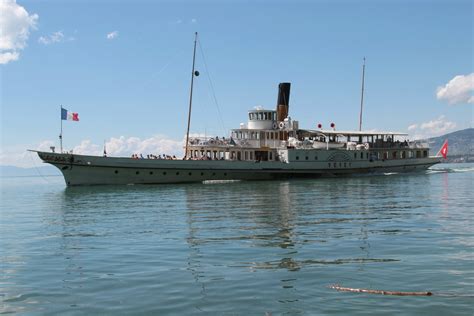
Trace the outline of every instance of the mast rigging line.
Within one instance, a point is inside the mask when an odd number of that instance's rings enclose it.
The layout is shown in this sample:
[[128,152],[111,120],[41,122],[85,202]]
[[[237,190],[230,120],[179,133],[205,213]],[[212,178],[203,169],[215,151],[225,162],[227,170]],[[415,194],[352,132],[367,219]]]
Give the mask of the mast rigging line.
[[221,126],[223,130],[224,136],[227,130],[225,127],[222,117],[219,105],[217,99],[216,95],[210,74],[207,64],[204,54],[203,50],[202,45],[199,38],[197,39],[199,48],[203,61],[205,67],[206,73],[211,90],[213,99],[215,103],[217,110]]

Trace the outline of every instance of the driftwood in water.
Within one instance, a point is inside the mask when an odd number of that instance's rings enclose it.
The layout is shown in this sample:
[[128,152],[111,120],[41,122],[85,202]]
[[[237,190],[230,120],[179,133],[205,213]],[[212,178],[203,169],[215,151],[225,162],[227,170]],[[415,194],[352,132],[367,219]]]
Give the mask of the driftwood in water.
[[413,292],[391,291],[379,290],[365,289],[351,288],[339,286],[340,285],[332,285],[328,287],[338,291],[351,292],[363,293],[376,294],[388,295],[409,296],[429,296],[433,295],[433,293],[428,291],[424,292]]

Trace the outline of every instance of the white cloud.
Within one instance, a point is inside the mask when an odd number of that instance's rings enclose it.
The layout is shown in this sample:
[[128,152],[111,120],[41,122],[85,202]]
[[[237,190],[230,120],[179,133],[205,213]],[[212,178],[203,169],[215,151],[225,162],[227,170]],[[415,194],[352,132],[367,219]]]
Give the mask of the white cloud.
[[106,37],[108,40],[112,40],[118,37],[119,34],[118,31],[114,31],[109,33],[106,35]]
[[0,153],[0,165],[14,166],[26,168],[31,167],[36,167],[41,166],[41,161],[38,157],[36,153],[28,152],[27,149],[34,149],[42,151],[50,151],[50,146],[54,146],[54,142],[50,140],[46,140],[36,144],[21,145],[7,146],[2,146]]
[[407,129],[412,135],[416,139],[423,139],[442,135],[452,131],[456,128],[457,124],[451,121],[448,121],[443,114],[436,119],[426,122],[418,124],[414,124],[410,125]]
[[[61,31],[56,31],[49,35],[39,37],[38,42],[42,44],[47,45],[55,43],[63,42],[65,38],[63,32]],[[70,38],[69,38],[70,40],[72,39]]]
[[[167,138],[167,137],[159,135],[144,139],[136,137],[127,137],[121,136],[117,138],[112,138],[106,142],[107,155],[112,156],[129,156],[134,153],[139,154],[153,154],[157,155],[159,154],[178,155],[183,155],[183,146],[184,142]],[[103,149],[100,145],[100,152],[101,154]]]
[[[125,157],[129,157],[133,154],[144,154],[142,155],[152,154],[156,155],[160,154],[175,155],[178,157],[182,157],[184,153],[183,145],[185,140],[174,140],[161,135],[158,135],[143,139],[136,137],[128,137],[122,136],[110,139],[105,143],[108,156]],[[3,146],[0,152],[0,165],[16,166],[25,168],[30,167],[40,166],[41,162],[36,153],[27,152],[27,149],[33,149],[41,151],[50,151],[50,146],[56,146],[56,151],[60,151],[58,144],[51,140],[46,140],[36,144],[8,146]],[[103,155],[103,144],[96,144],[90,140],[82,140],[79,144],[72,148],[73,152],[77,154],[99,155]]]
[[0,53],[0,64],[6,64],[11,61],[15,61],[19,59],[19,52],[17,51],[13,52]]
[[407,128],[409,132],[410,131],[415,130],[419,127],[418,126],[417,124],[413,124],[411,125]]
[[467,75],[460,75],[456,76],[452,79],[444,86],[438,87],[436,95],[438,100],[447,101],[450,105],[467,103],[474,104],[474,99],[473,95],[474,89],[474,73]]
[[11,61],[18,60],[20,51],[25,48],[31,30],[36,29],[36,25],[38,18],[37,14],[30,15],[24,8],[16,3],[16,0],[0,0],[0,64],[5,64]]

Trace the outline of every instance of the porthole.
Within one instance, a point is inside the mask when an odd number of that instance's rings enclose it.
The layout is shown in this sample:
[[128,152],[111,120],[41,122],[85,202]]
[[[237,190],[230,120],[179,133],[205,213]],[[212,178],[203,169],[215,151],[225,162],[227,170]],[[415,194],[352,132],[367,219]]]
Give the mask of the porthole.
[[328,167],[331,167],[331,163],[328,163]]
[[205,173],[201,172],[201,176],[204,176],[204,174]]
[[167,173],[168,172],[163,172],[163,175],[166,175]]
[[299,156],[296,156],[296,160],[299,160]]
[[151,175],[153,175],[153,172],[151,171],[148,173]]
[[316,156],[315,155],[314,160],[318,160],[318,157]]
[[305,159],[306,160],[310,159],[306,156]]
[[139,175],[139,171],[136,171],[136,174]]
[[179,175],[179,172],[176,172],[176,175]]
[[224,173],[224,176],[227,176],[227,173]]
[[190,176],[193,174],[190,172],[187,174]]
[[212,176],[215,176],[217,174],[214,172],[213,171]]
[[115,170],[114,173],[117,174],[118,174],[118,170]]

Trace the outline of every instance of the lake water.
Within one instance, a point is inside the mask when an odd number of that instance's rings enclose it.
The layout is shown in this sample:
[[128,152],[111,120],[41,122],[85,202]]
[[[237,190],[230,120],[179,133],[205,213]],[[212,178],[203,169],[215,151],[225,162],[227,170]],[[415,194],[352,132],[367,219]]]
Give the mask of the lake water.
[[[90,315],[143,314],[166,315],[314,315],[334,314],[345,315],[387,314],[420,315],[472,315],[474,311],[474,275],[473,164],[444,164],[424,173],[400,174],[309,180],[138,186],[106,186],[66,188],[62,177],[1,177],[0,250],[1,267],[0,286],[0,313]],[[341,292],[327,287],[333,283],[348,287],[400,291],[433,291],[431,297],[394,296]]]

